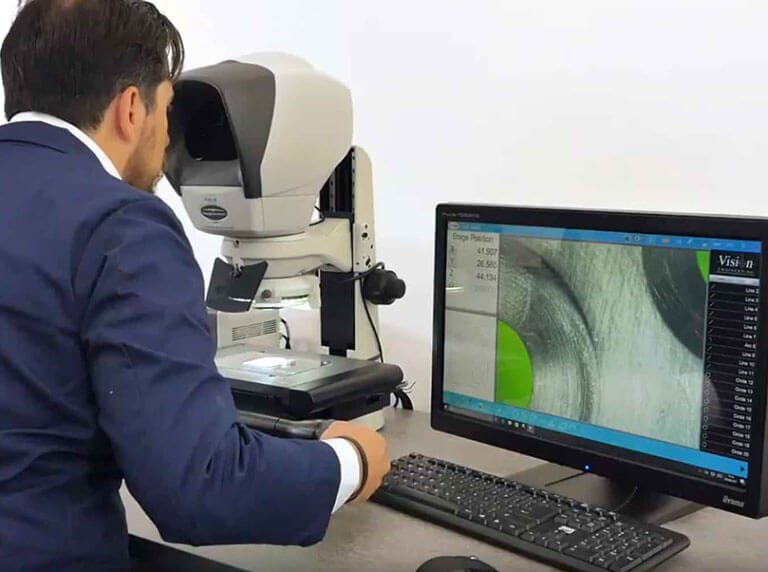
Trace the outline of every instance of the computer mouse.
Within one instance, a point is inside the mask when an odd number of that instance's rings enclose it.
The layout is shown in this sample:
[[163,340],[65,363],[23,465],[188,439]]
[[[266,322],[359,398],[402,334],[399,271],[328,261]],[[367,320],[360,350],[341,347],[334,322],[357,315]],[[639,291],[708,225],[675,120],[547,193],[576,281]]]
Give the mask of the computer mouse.
[[498,572],[495,568],[483,562],[475,557],[455,556],[441,556],[429,560],[423,564],[418,568],[417,572]]

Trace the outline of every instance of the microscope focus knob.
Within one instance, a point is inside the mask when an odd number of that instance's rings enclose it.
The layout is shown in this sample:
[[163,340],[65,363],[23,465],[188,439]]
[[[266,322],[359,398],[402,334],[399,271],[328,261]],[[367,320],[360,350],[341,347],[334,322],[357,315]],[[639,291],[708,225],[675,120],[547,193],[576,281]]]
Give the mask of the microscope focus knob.
[[406,290],[406,285],[404,281],[398,277],[394,271],[382,269],[376,269],[364,278],[363,287],[363,297],[372,303],[378,305],[391,305],[394,301],[404,297]]

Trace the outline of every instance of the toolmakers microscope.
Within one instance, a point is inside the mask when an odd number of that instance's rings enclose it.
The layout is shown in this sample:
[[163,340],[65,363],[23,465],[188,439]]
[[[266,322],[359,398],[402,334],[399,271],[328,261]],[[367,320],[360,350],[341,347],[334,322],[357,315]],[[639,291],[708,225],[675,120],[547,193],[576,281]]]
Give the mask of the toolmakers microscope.
[[[353,115],[350,90],[340,82],[317,71],[301,58],[283,54],[260,54],[185,72],[177,83],[169,121],[170,143],[166,173],[197,230],[223,237],[221,257],[215,261],[207,294],[211,330],[218,346],[216,360],[220,372],[230,380],[238,409],[293,419],[328,418],[360,421],[379,429],[383,424],[382,408],[390,404],[390,395],[401,387],[403,372],[395,365],[380,363],[381,345],[378,333],[378,305],[391,304],[405,294],[405,283],[376,259],[371,160],[362,148],[352,146]],[[298,305],[319,311],[322,353],[296,352],[280,346],[281,308]]]

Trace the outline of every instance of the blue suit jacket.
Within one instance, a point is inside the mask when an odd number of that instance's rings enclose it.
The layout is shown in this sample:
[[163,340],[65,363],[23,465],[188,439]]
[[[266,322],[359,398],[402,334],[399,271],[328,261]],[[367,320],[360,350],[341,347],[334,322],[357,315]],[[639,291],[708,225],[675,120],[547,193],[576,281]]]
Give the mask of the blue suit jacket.
[[196,544],[244,543],[311,544],[323,537],[339,486],[340,470],[335,452],[325,443],[275,439],[238,425],[229,384],[218,374],[213,361],[215,348],[206,323],[202,277],[180,223],[163,201],[109,176],[93,154],[66,130],[29,121],[0,127],[0,394],[0,570],[118,570],[128,568],[126,520],[118,492],[122,479],[168,541]]

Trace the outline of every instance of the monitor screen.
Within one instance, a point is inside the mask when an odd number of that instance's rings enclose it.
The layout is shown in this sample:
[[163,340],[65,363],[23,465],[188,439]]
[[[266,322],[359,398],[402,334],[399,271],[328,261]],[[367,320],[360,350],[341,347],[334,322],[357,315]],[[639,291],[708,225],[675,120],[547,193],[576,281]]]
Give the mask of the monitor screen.
[[504,224],[476,220],[444,223],[444,302],[440,352],[442,409],[449,413],[502,428],[506,431],[576,449],[599,453],[712,483],[736,491],[745,491],[753,475],[750,445],[756,434],[754,421],[760,312],[761,241],[711,236],[667,234],[554,226]]

